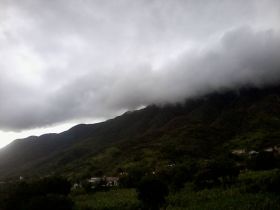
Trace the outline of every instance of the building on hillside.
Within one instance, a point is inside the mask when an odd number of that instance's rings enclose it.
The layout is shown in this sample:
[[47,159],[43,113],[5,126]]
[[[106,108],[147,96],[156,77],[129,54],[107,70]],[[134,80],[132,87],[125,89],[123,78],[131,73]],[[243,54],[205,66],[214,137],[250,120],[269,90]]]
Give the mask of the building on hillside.
[[94,184],[100,183],[101,182],[103,178],[99,177],[90,177],[92,178],[88,179],[88,182]]
[[90,177],[92,178],[88,179],[88,182],[92,184],[92,185],[96,185],[101,184],[103,186],[111,187],[114,186],[118,186],[119,184],[119,177],[109,177],[103,176],[105,177]]
[[274,148],[272,147],[270,147],[263,150],[266,152],[273,152],[274,150]]
[[253,156],[258,154],[260,153],[254,150],[252,150],[248,152],[249,156]]
[[106,186],[111,187],[120,185],[119,184],[119,177],[105,177],[105,180],[104,178],[106,185]]
[[72,187],[72,190],[75,190],[83,187],[82,186],[80,183],[74,183]]
[[246,150],[244,149],[234,149],[236,150],[232,150],[231,154],[232,152],[232,154],[240,156],[241,155],[245,155],[246,154]]

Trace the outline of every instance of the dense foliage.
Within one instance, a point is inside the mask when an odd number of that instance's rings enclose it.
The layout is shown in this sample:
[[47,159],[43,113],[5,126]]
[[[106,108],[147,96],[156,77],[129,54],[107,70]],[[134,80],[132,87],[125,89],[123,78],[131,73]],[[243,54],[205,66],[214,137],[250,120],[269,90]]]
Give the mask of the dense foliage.
[[21,209],[36,210],[47,210],[51,209],[62,210],[69,210],[73,209],[73,202],[67,196],[70,192],[71,184],[66,180],[60,177],[49,177],[37,180],[33,180],[28,182],[23,181],[17,182],[8,183],[1,186],[0,207],[1,210],[17,210]]

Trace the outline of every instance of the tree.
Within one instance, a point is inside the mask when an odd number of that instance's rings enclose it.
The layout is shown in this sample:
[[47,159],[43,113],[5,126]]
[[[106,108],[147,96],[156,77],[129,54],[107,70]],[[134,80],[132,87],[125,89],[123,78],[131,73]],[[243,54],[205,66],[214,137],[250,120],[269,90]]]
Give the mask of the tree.
[[197,188],[197,189],[210,188],[221,184],[225,187],[231,185],[239,175],[239,170],[236,166],[235,162],[231,160],[226,157],[222,158],[215,159],[210,161],[200,169],[196,175],[195,180],[195,184]]
[[273,169],[277,167],[277,159],[272,152],[267,152],[263,151],[265,152],[261,152],[255,155],[250,157],[247,161],[247,165],[249,169],[256,170],[268,170]]
[[0,208],[7,210],[17,210],[21,209],[36,210],[54,209],[59,210],[72,210],[74,205],[70,198],[67,197],[67,195],[70,191],[71,185],[67,180],[61,177],[48,177],[43,179],[38,180],[34,180],[27,182],[23,182],[15,183],[7,190],[6,195],[5,201],[1,203]]
[[131,168],[126,175],[121,176],[119,182],[120,182],[120,186],[127,188],[133,188],[139,185],[139,184],[141,180],[144,176],[146,171],[141,167],[137,166],[138,167]]
[[137,188],[138,195],[138,199],[142,202],[143,209],[148,210],[157,210],[164,206],[166,202],[165,198],[168,194],[169,193],[167,185],[160,180],[154,177],[144,177]]

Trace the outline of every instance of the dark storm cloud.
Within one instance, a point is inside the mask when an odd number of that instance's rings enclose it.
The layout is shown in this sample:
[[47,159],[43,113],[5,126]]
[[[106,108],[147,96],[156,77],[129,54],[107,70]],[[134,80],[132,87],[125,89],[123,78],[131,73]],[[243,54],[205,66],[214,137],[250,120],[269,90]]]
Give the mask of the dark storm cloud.
[[26,129],[86,118],[106,118],[111,117],[122,111],[154,103],[178,102],[186,98],[225,88],[234,88],[246,85],[261,86],[277,82],[280,78],[280,39],[279,32],[280,4],[278,0],[264,1],[170,1],[164,0],[144,1],[130,1],[126,0],[110,1],[64,0],[52,1],[10,1],[0,0],[0,74],[0,130],[17,130]]
[[[182,100],[187,97],[191,97],[196,95],[218,90],[225,88],[232,88],[250,85],[259,87],[277,82],[280,80],[280,36],[272,31],[266,31],[256,32],[248,27],[243,27],[227,32],[215,46],[205,51],[192,51],[182,55],[157,71],[153,71],[151,66],[132,67],[118,75],[111,74],[100,76],[102,82],[95,84],[91,82],[94,75],[88,75],[84,78],[80,78],[61,91],[61,94],[67,98],[55,100],[54,104],[60,104],[60,107],[65,107],[66,104],[73,103],[71,107],[84,106],[78,102],[82,101],[88,104],[92,103],[94,116],[123,108],[131,109],[141,105],[156,103],[177,102]],[[86,115],[89,109],[84,109]]]

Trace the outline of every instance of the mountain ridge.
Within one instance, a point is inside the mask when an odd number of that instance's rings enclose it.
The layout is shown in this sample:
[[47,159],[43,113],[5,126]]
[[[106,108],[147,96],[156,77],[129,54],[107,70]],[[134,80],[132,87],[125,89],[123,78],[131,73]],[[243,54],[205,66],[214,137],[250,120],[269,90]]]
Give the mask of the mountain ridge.
[[180,104],[170,104],[161,106],[151,105],[139,110],[127,112],[120,116],[103,122],[92,124],[79,124],[62,133],[54,134],[45,134],[38,137],[29,137],[22,140],[16,140],[0,151],[0,178],[7,177],[15,177],[21,175],[41,175],[51,173],[61,173],[70,176],[88,176],[101,170],[105,173],[113,174],[119,168],[128,168],[143,161],[151,168],[155,168],[163,162],[171,162],[182,161],[189,158],[207,158],[221,152],[235,148],[246,147],[253,149],[279,144],[280,112],[280,85],[267,88],[245,88],[238,90],[211,93],[205,96],[189,99]]

